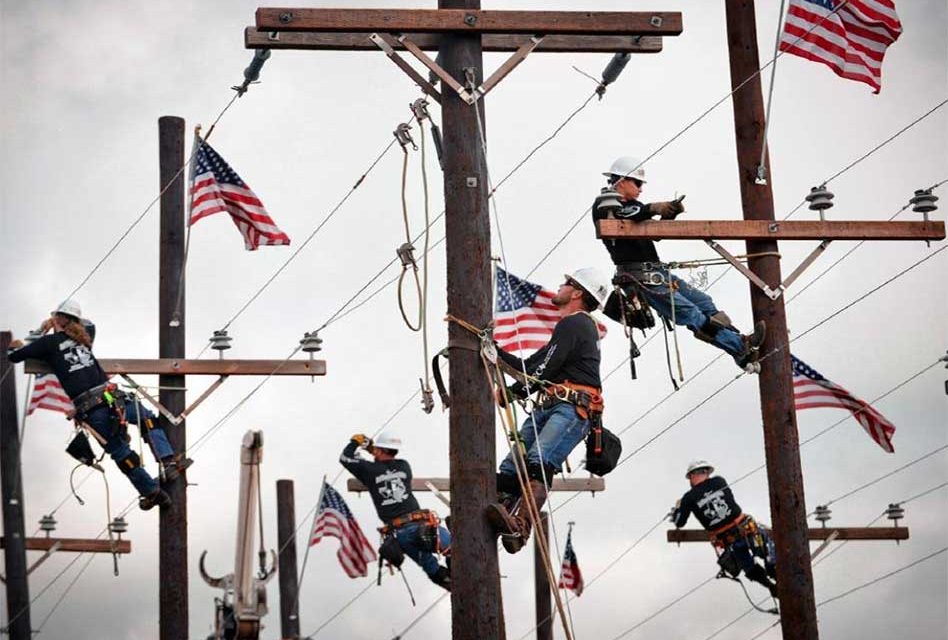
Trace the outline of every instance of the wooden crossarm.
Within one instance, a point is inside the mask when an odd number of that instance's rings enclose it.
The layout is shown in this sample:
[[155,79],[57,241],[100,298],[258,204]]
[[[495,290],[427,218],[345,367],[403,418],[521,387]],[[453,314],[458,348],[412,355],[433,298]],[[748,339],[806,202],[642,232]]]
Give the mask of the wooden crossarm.
[[[812,541],[816,540],[820,541],[825,540],[834,532],[838,533],[837,540],[856,540],[860,541],[881,540],[909,540],[909,529],[905,527],[828,527],[824,528],[808,528],[808,539]],[[673,529],[667,531],[667,541],[672,543],[693,542],[709,542],[709,535],[707,531],[700,529]]]
[[[605,491],[604,479],[596,476],[591,478],[554,478],[551,490],[560,492]],[[448,478],[420,478],[416,477],[412,479],[411,487],[413,492],[426,492],[430,491],[426,485],[429,481],[438,491],[446,492],[450,490],[450,483]],[[358,479],[350,478],[347,483],[347,490],[351,492],[363,492],[368,489]]]
[[[249,375],[260,376],[272,375],[277,376],[326,376],[326,362],[322,360],[291,360],[286,362],[279,360],[196,360],[163,358],[165,359],[100,359],[99,362],[106,374],[111,375],[129,374],[186,375],[208,375],[231,376]],[[34,360],[26,360],[25,373],[42,374],[52,372],[45,364]]]
[[[108,539],[84,539],[33,537],[26,537],[24,541],[27,550],[38,551],[48,551],[58,542],[58,551],[65,552],[96,553],[114,553],[126,554],[131,553],[131,540],[116,540],[113,547]],[[0,537],[0,548],[5,548],[5,540]]]
[[658,12],[516,11],[447,9],[334,9],[261,7],[256,10],[256,27],[264,31],[375,32],[399,33],[416,32],[441,33],[445,32],[594,35],[659,35],[678,36],[682,31],[681,12]]
[[601,239],[645,239],[746,240],[939,240],[945,239],[945,224],[941,221],[898,222],[854,221],[786,221],[778,222],[762,220],[664,221],[648,221],[638,222],[610,219],[597,221],[597,236]]
[[[273,32],[259,31],[253,25],[244,30],[245,47],[249,49],[331,50],[350,51],[378,51],[377,46],[372,43],[365,32],[341,32],[325,33],[303,32]],[[580,52],[605,53],[660,53],[663,48],[662,36],[597,36],[549,35],[535,48],[535,53]],[[514,52],[530,38],[527,34],[483,34],[482,39],[483,52]],[[405,36],[424,51],[438,51],[442,37],[440,34],[404,32]],[[393,47],[398,50],[404,49],[404,45],[398,43]]]

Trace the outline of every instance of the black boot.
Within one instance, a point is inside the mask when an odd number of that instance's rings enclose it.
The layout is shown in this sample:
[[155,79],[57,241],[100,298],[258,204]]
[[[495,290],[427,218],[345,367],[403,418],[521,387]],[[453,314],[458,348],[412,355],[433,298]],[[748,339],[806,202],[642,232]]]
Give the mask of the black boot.
[[178,453],[162,460],[161,482],[168,483],[172,482],[183,475],[184,471],[193,464],[193,460],[189,458],[185,457],[183,453]]
[[158,506],[163,509],[170,507],[172,503],[170,496],[160,488],[147,495],[139,497],[139,508],[144,511],[151,510],[153,507]]
[[742,335],[743,349],[737,360],[737,364],[742,368],[746,368],[751,364],[756,362],[759,356],[759,350],[765,339],[766,335],[766,325],[764,321],[758,321],[754,327],[754,331],[748,335]]
[[449,569],[440,566],[434,575],[429,577],[432,582],[449,592],[451,591],[451,577]]

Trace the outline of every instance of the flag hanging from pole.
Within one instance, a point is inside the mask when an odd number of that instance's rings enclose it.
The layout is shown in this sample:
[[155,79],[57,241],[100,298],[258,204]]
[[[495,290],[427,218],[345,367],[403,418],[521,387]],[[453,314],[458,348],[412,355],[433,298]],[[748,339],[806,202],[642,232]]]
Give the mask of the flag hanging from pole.
[[[560,317],[559,310],[552,302],[555,292],[545,289],[540,285],[518,278],[498,266],[495,273],[496,284],[496,305],[494,317],[494,338],[500,348],[509,351],[537,350],[547,344]],[[597,321],[600,337],[606,336],[606,326]]]
[[26,415],[30,415],[37,409],[44,409],[59,412],[68,415],[74,411],[74,406],[69,397],[65,392],[57,378],[54,374],[36,375]]
[[572,530],[570,529],[565,546],[560,579],[557,588],[568,589],[574,592],[577,597],[582,595],[584,587],[584,582],[573,547],[571,537]]
[[192,166],[190,191],[191,199],[189,225],[215,213],[226,211],[243,236],[246,249],[252,251],[263,245],[290,245],[290,239],[275,223],[253,191],[210,145],[196,136],[195,144],[199,145]]
[[887,47],[895,42],[903,31],[892,0],[790,0],[789,6],[780,42],[780,50],[830,67],[838,76],[868,84],[879,94],[881,87],[881,68]]
[[322,497],[315,518],[309,546],[319,543],[325,535],[340,539],[340,547],[337,552],[337,557],[345,572],[350,578],[363,577],[368,574],[368,563],[375,561],[377,556],[375,550],[365,537],[358,523],[340,494],[330,485],[324,482]]
[[872,439],[889,454],[894,452],[892,440],[896,427],[880,413],[866,402],[853,396],[849,391],[828,380],[811,367],[791,354],[795,409],[800,410],[810,408],[840,408],[849,410]]

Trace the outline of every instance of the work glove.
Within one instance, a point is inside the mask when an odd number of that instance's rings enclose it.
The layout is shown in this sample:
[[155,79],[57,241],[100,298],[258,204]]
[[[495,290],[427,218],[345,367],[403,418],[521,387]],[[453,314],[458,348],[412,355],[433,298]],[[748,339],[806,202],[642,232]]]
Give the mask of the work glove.
[[685,209],[682,202],[685,196],[683,195],[672,201],[655,202],[649,204],[649,209],[651,213],[660,215],[661,219],[666,220],[672,220],[685,211]]
[[359,447],[366,447],[370,446],[372,441],[367,435],[361,434],[356,434],[351,437],[351,441],[355,442]]
[[24,342],[19,339],[15,339],[9,343],[8,351],[12,351],[24,347]]

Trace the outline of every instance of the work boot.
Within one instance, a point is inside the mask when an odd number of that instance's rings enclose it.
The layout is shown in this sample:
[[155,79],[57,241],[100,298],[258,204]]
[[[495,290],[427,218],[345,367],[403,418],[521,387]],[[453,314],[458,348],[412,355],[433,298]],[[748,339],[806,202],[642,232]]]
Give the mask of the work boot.
[[167,458],[162,461],[162,469],[161,478],[163,483],[169,483],[181,476],[185,470],[193,464],[193,460],[187,457],[181,452]]
[[759,350],[765,339],[766,335],[766,325],[764,321],[758,321],[754,327],[754,331],[750,334],[741,336],[743,344],[743,350],[738,358],[737,363],[740,367],[745,368],[756,362],[759,356]]
[[[516,530],[510,534],[502,535],[501,539],[506,552],[513,554],[519,552],[526,544],[529,539],[532,529],[529,509],[525,497],[517,506],[512,517],[516,524]],[[543,482],[530,479],[530,486],[536,507],[536,512],[539,513],[546,501],[547,495],[547,490]]]
[[144,511],[151,510],[153,507],[158,506],[163,509],[171,506],[172,502],[170,496],[165,492],[159,488],[149,494],[139,497],[139,508]]
[[439,566],[438,570],[434,575],[429,577],[432,582],[449,592],[451,591],[451,577],[450,572],[447,568]]

